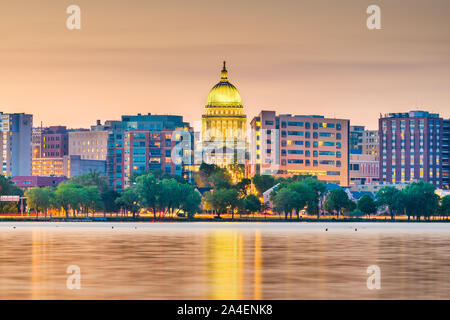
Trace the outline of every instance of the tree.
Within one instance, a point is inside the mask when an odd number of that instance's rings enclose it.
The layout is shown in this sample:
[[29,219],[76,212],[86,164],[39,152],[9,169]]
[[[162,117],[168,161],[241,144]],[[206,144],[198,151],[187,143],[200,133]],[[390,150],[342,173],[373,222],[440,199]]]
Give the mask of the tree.
[[261,203],[259,199],[256,195],[251,194],[242,199],[244,200],[244,206],[246,211],[250,213],[254,213],[260,211],[261,209]]
[[366,194],[365,194],[358,200],[357,207],[361,212],[370,217],[371,214],[375,214],[377,212],[377,208],[376,204],[374,200],[370,195]]
[[431,215],[437,212],[439,205],[439,196],[434,193],[436,189],[434,185],[430,183],[421,181],[412,183],[406,187],[403,191],[406,196],[408,214],[411,214],[416,217],[419,221],[422,215],[426,219],[430,219]]
[[179,208],[181,204],[183,196],[182,191],[179,183],[175,179],[171,178],[172,179],[163,179],[157,183],[159,191],[157,195],[157,205],[159,209],[165,213],[173,213],[174,209]]
[[263,175],[255,174],[252,178],[253,186],[254,184],[255,188],[260,196],[262,196],[265,191],[266,191],[272,187],[276,184],[275,178],[273,176],[269,175]]
[[0,175],[0,195],[17,195],[22,196],[23,194],[22,190],[13,184],[11,182],[9,179],[2,175]]
[[361,210],[357,208],[358,209],[352,210],[354,211],[349,212],[349,216],[353,217],[358,218],[362,217],[364,214]]
[[347,193],[343,190],[343,189],[339,188],[331,191],[330,192],[325,201],[325,209],[330,213],[334,212],[338,215],[342,214],[344,209],[349,207],[353,205],[351,205],[351,201],[348,197]]
[[202,163],[199,168],[198,172],[195,176],[196,185],[200,187],[209,187],[211,186],[211,182],[209,180],[210,176],[214,173],[218,171],[222,171],[225,170],[221,168],[216,165],[212,164]]
[[296,203],[299,199],[298,200],[299,196],[298,193],[294,191],[287,188],[283,188],[277,192],[276,193],[272,198],[272,200],[274,204],[274,209],[278,212],[282,212],[285,214],[285,218],[287,221],[288,214],[292,214],[292,212],[297,205]]
[[328,191],[324,183],[312,177],[306,177],[303,181],[303,183],[307,185],[312,191],[313,196],[312,197],[307,199],[307,210],[309,214],[317,214],[320,219],[319,204],[320,200]]
[[395,219],[395,215],[401,212],[405,205],[404,198],[402,198],[401,191],[394,187],[384,187],[379,190],[376,195],[377,202],[379,206],[384,206],[388,208],[388,211],[391,217],[391,221]]
[[305,208],[308,203],[313,204],[315,202],[317,195],[311,187],[307,184],[302,181],[295,181],[287,184],[283,184],[289,189],[296,192],[297,194],[295,205],[294,209],[295,209],[298,218],[301,211]]
[[54,193],[55,195],[55,204],[58,208],[62,208],[65,212],[66,218],[68,218],[68,212],[70,208],[74,212],[79,209],[79,207],[81,200],[79,189],[83,186],[70,183],[60,183],[57,187]]
[[104,209],[104,205],[102,201],[102,199],[97,186],[89,186],[87,187],[83,187],[80,191],[82,196],[81,197],[81,204],[85,210],[84,210],[88,215],[89,213],[89,209],[93,214],[98,210]]
[[44,188],[34,187],[29,189],[25,192],[25,196],[27,199],[27,204],[29,208],[35,210],[37,218],[39,211],[46,212],[50,208],[52,200],[52,190],[49,188]]
[[251,180],[247,178],[243,178],[243,179],[235,184],[235,188],[238,190],[240,197],[244,197],[248,194],[251,184]]
[[227,189],[231,188],[232,184],[231,183],[231,178],[229,174],[224,170],[215,170],[208,179],[208,182],[212,185],[214,189]]
[[270,208],[270,206],[269,202],[265,202],[261,204],[261,210],[264,214],[265,220],[267,217],[267,210],[271,209]]
[[440,206],[439,210],[442,216],[445,216],[447,220],[450,215],[450,195],[445,195],[441,200]]
[[232,218],[234,218],[234,210],[238,204],[238,192],[234,189],[217,189],[212,192],[208,192],[204,199],[207,205],[216,211],[217,217],[220,218],[220,215],[225,213],[231,209],[233,215]]
[[105,212],[117,212],[118,210],[118,206],[116,202],[116,200],[120,195],[121,194],[112,189],[109,189],[101,193],[101,198],[104,205],[104,208]]
[[69,183],[76,184],[84,186],[96,186],[100,192],[104,192],[109,189],[109,186],[106,178],[100,171],[96,170],[89,169],[89,171],[87,174],[83,174],[73,177],[69,180]]
[[[22,190],[13,184],[11,182],[9,179],[2,175],[0,175],[0,195],[17,195],[22,196],[23,194]],[[9,213],[18,212],[18,208],[16,203],[9,202],[9,203],[0,202],[0,212]]]
[[180,208],[186,213],[188,218],[191,219],[195,216],[193,215],[198,212],[201,201],[201,195],[195,190],[193,186],[187,184],[183,184],[179,187],[183,190],[182,191],[183,196],[180,204]]
[[139,195],[135,187],[129,187],[122,191],[122,192],[118,198],[115,201],[118,206],[123,209],[123,210],[132,212],[134,220],[136,218],[136,214],[139,210],[140,206],[139,204],[140,200]]
[[156,212],[158,208],[158,203],[161,189],[159,188],[157,179],[150,172],[149,174],[140,176],[136,178],[136,189],[135,189],[139,196],[142,202],[143,206],[147,207],[152,209],[154,217],[156,218]]

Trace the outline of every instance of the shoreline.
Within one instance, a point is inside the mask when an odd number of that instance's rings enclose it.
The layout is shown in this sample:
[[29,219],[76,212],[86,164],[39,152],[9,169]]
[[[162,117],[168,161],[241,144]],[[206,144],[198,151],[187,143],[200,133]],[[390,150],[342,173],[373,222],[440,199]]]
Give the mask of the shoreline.
[[323,218],[319,219],[315,218],[306,218],[294,219],[274,218],[270,219],[258,218],[247,218],[233,219],[225,218],[221,219],[209,218],[182,219],[178,218],[129,218],[119,217],[115,218],[109,217],[107,218],[31,218],[0,218],[0,224],[4,223],[19,222],[33,222],[40,223],[44,222],[73,223],[109,223],[113,222],[118,223],[184,223],[260,223],[413,223],[450,223],[450,220],[419,220],[413,219],[409,220],[405,219],[398,219],[392,220],[388,218],[384,219],[368,218],[364,219],[360,218]]

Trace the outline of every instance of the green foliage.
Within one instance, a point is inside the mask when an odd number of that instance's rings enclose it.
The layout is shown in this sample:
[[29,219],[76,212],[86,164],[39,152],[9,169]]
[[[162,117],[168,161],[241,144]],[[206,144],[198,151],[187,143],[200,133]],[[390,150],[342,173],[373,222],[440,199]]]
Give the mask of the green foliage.
[[116,202],[116,200],[120,195],[120,193],[112,189],[109,189],[101,193],[101,199],[104,205],[104,208],[105,212],[117,212],[119,208],[119,207]]
[[375,214],[377,211],[377,207],[376,203],[373,198],[369,195],[365,194],[358,200],[357,207],[363,214],[368,215]]
[[361,211],[361,210],[357,208],[357,209],[354,210],[348,213],[349,216],[357,218],[361,218],[365,213]]
[[106,177],[102,175],[99,171],[89,169],[89,173],[80,175],[73,177],[69,180],[69,183],[76,185],[80,185],[88,187],[89,186],[96,186],[100,192],[103,192],[109,189],[108,183]]
[[22,190],[13,184],[11,182],[9,179],[2,175],[0,175],[0,195],[17,195],[22,196],[23,194]]
[[156,211],[158,207],[158,201],[159,189],[157,183],[157,179],[151,174],[144,175],[137,177],[136,182],[136,190],[140,197],[142,202],[142,205],[153,210],[154,215],[156,218]]
[[58,209],[64,209],[67,218],[70,209],[75,216],[77,212],[88,213],[103,209],[104,207],[98,187],[94,185],[89,186],[85,186],[68,182],[59,184],[54,192],[54,202],[53,206]]
[[254,186],[258,193],[261,197],[263,193],[272,187],[276,184],[275,178],[273,176],[269,175],[261,175],[257,174],[252,177],[252,181]]
[[419,220],[423,216],[426,218],[428,218],[437,212],[439,205],[439,196],[435,194],[436,187],[433,184],[420,181],[422,182],[416,182],[409,185],[402,191],[405,195],[405,205],[408,216],[413,215]]
[[231,183],[231,178],[227,171],[223,170],[215,170],[210,176],[207,180],[214,189],[224,189],[231,188],[232,184]]
[[261,210],[261,203],[258,197],[252,194],[249,194],[242,199],[243,207],[244,211],[247,213],[253,213],[257,212]]
[[343,214],[344,210],[351,211],[355,209],[355,203],[350,200],[346,192],[342,188],[331,190],[325,201],[324,205],[327,212],[331,213],[335,212],[338,215]]
[[119,197],[115,199],[115,203],[121,208],[127,211],[128,211],[132,212],[133,216],[134,219],[136,214],[139,211],[140,207],[140,198],[138,193],[136,189],[136,187],[129,187],[124,190],[121,193]]
[[275,193],[272,199],[274,206],[275,211],[279,212],[283,212],[285,215],[286,220],[290,213],[291,215],[293,210],[299,207],[298,202],[302,202],[301,195],[294,191],[289,188],[283,188]]
[[163,214],[183,211],[188,214],[188,217],[192,217],[198,211],[201,201],[201,197],[192,185],[180,182],[173,178],[159,180],[151,173],[146,175],[140,176],[136,180],[135,190],[139,198],[142,206],[149,208],[153,211],[155,218],[157,210],[163,213]]
[[193,186],[186,184],[184,184],[180,186],[181,190],[181,198],[180,207],[188,216],[188,218],[193,218],[195,213],[199,212],[201,201],[201,195],[195,190]]
[[246,178],[243,178],[242,180],[235,184],[235,187],[239,193],[240,197],[244,197],[249,193],[251,184],[251,180]]
[[[213,164],[202,163],[197,174],[195,176],[196,185],[200,187],[212,187],[215,179],[219,179],[220,178],[220,174],[221,172],[222,177],[225,177],[226,173],[225,169],[219,167]],[[219,173],[215,178],[210,179],[212,175],[217,174],[215,173]],[[230,179],[229,175],[228,178],[224,179]],[[216,182],[220,183],[220,180]]]
[[29,189],[25,192],[25,196],[27,199],[27,203],[28,207],[36,212],[44,212],[51,208],[54,203],[54,199],[55,197],[53,188],[49,187],[43,188],[36,187]]
[[[17,195],[22,196],[23,194],[22,190],[11,183],[11,181],[4,176],[0,174],[0,195]],[[8,202],[0,202],[0,212],[3,213],[14,213],[18,212],[18,204],[16,203]]]
[[222,214],[226,213],[228,211],[233,211],[237,207],[239,203],[238,198],[239,195],[236,189],[217,189],[212,192],[208,192],[204,199],[208,206],[217,212],[218,218]]
[[439,211],[442,215],[447,217],[447,219],[450,215],[450,195],[445,195],[441,200]]
[[405,200],[401,191],[394,187],[384,187],[379,190],[376,195],[377,202],[378,206],[383,206],[387,207],[388,211],[391,216],[391,219],[394,219],[396,214],[400,214],[404,211],[405,205]]
[[402,190],[399,190],[394,187],[385,187],[379,190],[376,195],[378,205],[387,207],[392,219],[394,219],[395,215],[407,213],[409,219],[412,216],[419,220],[422,216],[429,219],[433,215],[439,212],[439,196],[435,194],[436,188],[432,183],[422,182],[414,182],[410,184]]

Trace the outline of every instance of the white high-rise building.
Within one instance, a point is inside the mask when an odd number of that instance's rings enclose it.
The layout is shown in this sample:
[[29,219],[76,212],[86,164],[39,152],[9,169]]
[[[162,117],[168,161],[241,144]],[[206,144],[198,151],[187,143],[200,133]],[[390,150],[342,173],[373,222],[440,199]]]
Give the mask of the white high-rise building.
[[32,149],[31,145],[32,137],[32,132],[33,116],[29,114],[19,113],[8,114],[6,113],[0,112],[0,121],[1,147],[0,155],[2,167],[2,174],[7,177],[18,176],[31,176]]

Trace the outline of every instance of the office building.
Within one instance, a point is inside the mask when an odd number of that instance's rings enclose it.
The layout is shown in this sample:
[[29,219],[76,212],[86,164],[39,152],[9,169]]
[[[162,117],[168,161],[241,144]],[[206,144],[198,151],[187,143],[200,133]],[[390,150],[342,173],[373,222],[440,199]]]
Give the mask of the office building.
[[263,111],[257,116],[251,120],[251,147],[250,162],[247,166],[247,173],[251,176],[255,174],[269,174],[279,176],[306,175],[315,175],[319,180],[329,183],[333,183],[345,186],[349,186],[349,145],[348,141],[349,135],[349,120],[326,118],[322,116],[294,115],[276,115],[275,111]]
[[32,143],[32,135],[33,115],[21,113],[8,114],[0,112],[0,118],[1,148],[0,152],[2,167],[2,174],[7,177],[20,176],[18,175],[25,176],[31,175],[31,167],[32,151],[31,147]]
[[445,184],[446,176],[448,176],[448,166],[445,165],[448,163],[448,146],[444,148],[444,133],[447,127],[444,127],[444,120],[437,114],[424,111],[411,111],[406,113],[391,113],[379,119],[380,163],[380,181],[390,183],[399,183],[417,181],[424,181],[432,183],[439,187]]
[[379,161],[375,155],[359,154],[350,154],[350,164],[349,168],[350,180],[350,185],[369,184],[378,183],[379,179]]
[[36,158],[53,158],[62,157],[68,155],[68,132],[66,126],[51,126],[49,127],[42,128],[41,133],[41,143],[39,156]]
[[[182,116],[169,115],[154,115],[150,114],[144,115],[123,115],[121,121],[111,121],[109,124],[109,129],[107,148],[107,175],[110,186],[119,191],[127,186],[131,174],[149,171],[157,168],[168,174],[167,148],[171,148],[183,146],[183,149],[188,149],[189,156],[183,159],[181,164],[170,163],[171,168],[170,171],[179,176],[191,178],[185,169],[192,164],[193,158],[193,139],[192,130],[187,122],[184,122]],[[170,142],[168,135],[175,140],[177,136],[182,137],[182,144]],[[181,170],[176,166],[181,165]]]
[[107,155],[107,146],[109,131],[75,131],[73,132],[69,132],[69,155],[79,155],[83,159],[98,160],[102,160],[106,161]]

